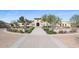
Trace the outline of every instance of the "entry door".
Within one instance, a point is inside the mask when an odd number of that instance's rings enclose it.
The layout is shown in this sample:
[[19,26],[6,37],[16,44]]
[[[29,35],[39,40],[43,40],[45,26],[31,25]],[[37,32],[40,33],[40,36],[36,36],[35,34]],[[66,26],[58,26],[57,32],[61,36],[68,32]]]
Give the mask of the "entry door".
[[39,23],[35,24],[38,26],[39,26]]

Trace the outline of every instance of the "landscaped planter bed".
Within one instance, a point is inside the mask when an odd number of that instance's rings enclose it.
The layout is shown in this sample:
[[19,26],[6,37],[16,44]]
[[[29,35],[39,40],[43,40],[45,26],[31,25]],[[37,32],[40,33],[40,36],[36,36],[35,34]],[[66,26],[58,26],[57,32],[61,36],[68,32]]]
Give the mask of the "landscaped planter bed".
[[72,33],[76,33],[78,31],[75,29],[70,29],[69,31],[67,30],[59,30],[57,33],[56,30],[50,30],[49,27],[45,26],[43,28],[46,33],[49,34],[63,34]]
[[31,27],[24,32],[28,33],[31,33],[34,28],[35,27]]
[[31,33],[34,28],[35,27],[29,27],[25,29],[23,28],[7,28],[8,31],[18,33]]
[[43,28],[45,32],[46,30],[46,33],[51,34],[58,34],[54,31],[52,30],[48,30],[50,29],[46,26],[44,27]]

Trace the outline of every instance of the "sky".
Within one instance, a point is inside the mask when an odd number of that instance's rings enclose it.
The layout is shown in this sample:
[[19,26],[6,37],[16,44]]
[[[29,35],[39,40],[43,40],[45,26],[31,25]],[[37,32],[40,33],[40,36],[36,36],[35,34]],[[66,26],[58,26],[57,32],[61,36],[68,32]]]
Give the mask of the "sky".
[[34,18],[39,18],[46,14],[48,15],[52,14],[50,15],[55,15],[61,18],[63,22],[64,21],[69,21],[70,18],[74,15],[79,15],[79,10],[0,10],[0,20],[7,22],[10,22],[18,20],[20,16],[24,16],[26,19],[30,20],[34,20]]

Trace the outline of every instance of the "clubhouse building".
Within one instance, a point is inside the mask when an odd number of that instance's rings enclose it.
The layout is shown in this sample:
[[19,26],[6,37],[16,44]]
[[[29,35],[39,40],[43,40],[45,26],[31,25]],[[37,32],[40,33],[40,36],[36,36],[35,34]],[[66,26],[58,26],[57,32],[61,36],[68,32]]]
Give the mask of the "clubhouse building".
[[[47,22],[42,21],[41,18],[34,18],[34,19],[31,24],[32,26],[37,27],[49,26],[51,25]],[[66,21],[62,21],[62,23],[60,24],[56,24],[57,27],[70,28],[71,27],[70,22]]]

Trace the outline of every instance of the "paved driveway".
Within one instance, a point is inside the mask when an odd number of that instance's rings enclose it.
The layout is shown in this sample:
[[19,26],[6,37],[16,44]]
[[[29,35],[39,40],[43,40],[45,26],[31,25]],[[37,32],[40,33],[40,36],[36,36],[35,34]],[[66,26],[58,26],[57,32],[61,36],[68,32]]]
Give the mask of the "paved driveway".
[[12,48],[54,48],[61,47],[59,48],[64,47],[64,48],[67,47],[65,44],[58,39],[50,36],[44,31],[42,31],[44,30],[38,27],[36,27],[32,32],[32,33],[21,38],[14,43],[11,47]]

